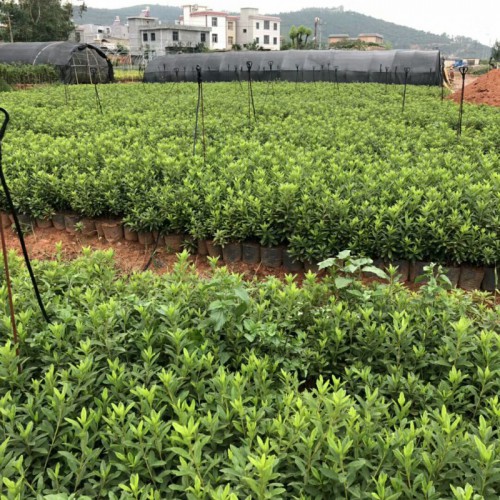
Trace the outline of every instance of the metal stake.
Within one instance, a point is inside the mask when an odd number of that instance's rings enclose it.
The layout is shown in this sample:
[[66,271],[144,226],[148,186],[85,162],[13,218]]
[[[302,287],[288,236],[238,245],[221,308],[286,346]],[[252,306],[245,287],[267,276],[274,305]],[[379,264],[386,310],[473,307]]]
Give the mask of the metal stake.
[[406,97],[407,87],[408,78],[411,68],[407,67],[405,67],[404,70],[404,92],[403,97],[402,112],[404,112],[405,108]]
[[468,67],[462,67],[458,69],[460,70],[459,71],[462,76],[462,81],[461,98],[460,102],[459,119],[457,133],[458,137],[460,137],[462,132],[463,110],[464,97],[465,89],[465,83],[466,75],[468,72]]

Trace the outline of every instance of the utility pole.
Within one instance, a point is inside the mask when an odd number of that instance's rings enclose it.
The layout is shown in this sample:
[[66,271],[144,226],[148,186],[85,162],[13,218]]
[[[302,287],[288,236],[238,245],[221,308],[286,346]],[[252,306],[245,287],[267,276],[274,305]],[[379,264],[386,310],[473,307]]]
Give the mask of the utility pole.
[[11,20],[10,14],[7,14],[7,18],[9,30],[10,36],[10,42],[13,43],[14,43],[14,39],[13,34]]
[[314,31],[314,48],[317,49],[318,49],[318,27],[320,22],[320,18],[318,17],[315,18]]

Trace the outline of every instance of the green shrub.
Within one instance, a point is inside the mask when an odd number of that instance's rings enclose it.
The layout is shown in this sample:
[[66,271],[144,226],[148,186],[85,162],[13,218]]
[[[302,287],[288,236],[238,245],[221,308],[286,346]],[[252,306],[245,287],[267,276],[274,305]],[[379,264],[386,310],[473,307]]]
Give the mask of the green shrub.
[[[430,269],[430,281],[418,295],[401,287],[393,275],[387,284],[362,285],[354,279],[345,285],[334,264],[331,273],[322,283],[309,274],[300,288],[292,278],[245,282],[222,267],[203,280],[191,269],[184,253],[170,276],[157,277],[150,273],[123,277],[114,269],[111,252],[86,254],[74,263],[48,262],[35,264],[52,324],[43,323],[27,274],[18,258],[10,256],[16,300],[22,370],[18,370],[15,346],[11,345],[5,285],[0,288],[3,306],[0,362],[0,494],[5,498],[193,498],[303,498],[444,498],[496,498],[499,490],[500,357],[499,308],[459,291],[449,292]],[[341,268],[355,276],[364,261],[351,260]]]

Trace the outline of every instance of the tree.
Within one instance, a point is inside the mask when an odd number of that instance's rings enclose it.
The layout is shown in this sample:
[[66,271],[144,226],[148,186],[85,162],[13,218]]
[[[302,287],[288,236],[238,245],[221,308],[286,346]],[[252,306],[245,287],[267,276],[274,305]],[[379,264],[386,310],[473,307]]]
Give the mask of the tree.
[[[300,28],[296,28],[295,44],[297,49],[301,49],[306,48],[308,39],[312,34],[312,29],[306,27],[302,25],[298,27]],[[292,41],[292,46],[293,44],[293,39]]]
[[289,37],[291,41],[291,46],[294,47],[295,47],[296,41],[298,34],[297,29],[295,25],[292,25],[289,32]]
[[491,60],[492,60],[496,62],[500,62],[500,41],[497,40],[493,46],[491,52]]
[[[0,37],[5,41],[11,41],[11,33],[14,41],[24,42],[41,41],[39,42],[67,40],[74,27],[72,20],[73,12],[72,3],[65,1],[63,5],[60,0],[20,0],[16,3],[12,0],[7,1],[0,1],[0,18],[4,26],[0,30]],[[80,8],[85,9],[85,3]]]

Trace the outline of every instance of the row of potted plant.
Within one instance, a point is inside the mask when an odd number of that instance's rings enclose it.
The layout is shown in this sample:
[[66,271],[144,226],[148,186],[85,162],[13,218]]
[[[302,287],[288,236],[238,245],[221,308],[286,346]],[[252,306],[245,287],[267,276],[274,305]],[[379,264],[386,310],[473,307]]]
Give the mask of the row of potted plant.
[[[294,257],[288,245],[262,245],[254,240],[220,243],[213,239],[195,239],[188,234],[176,233],[166,234],[160,231],[135,231],[118,219],[90,218],[83,218],[71,213],[58,213],[49,218],[36,219],[20,216],[20,222],[28,229],[35,226],[42,229],[54,228],[91,238],[95,237],[103,239],[112,244],[122,241],[134,242],[150,247],[166,248],[169,253],[179,253],[184,249],[203,257],[212,257],[229,264],[241,262],[253,266],[261,265],[271,269],[283,268],[288,272],[296,273],[312,271],[319,272],[318,261],[302,261]],[[492,266],[476,266],[465,263],[460,265],[447,265],[445,273],[453,286],[469,290],[477,290],[481,289],[492,292],[499,288],[499,275],[500,269]],[[379,269],[386,269],[391,265],[397,268],[401,282],[413,282],[424,274],[424,268],[431,262],[400,260],[392,260],[376,258],[374,262]],[[0,215],[5,228],[13,225],[13,216],[3,211]]]

